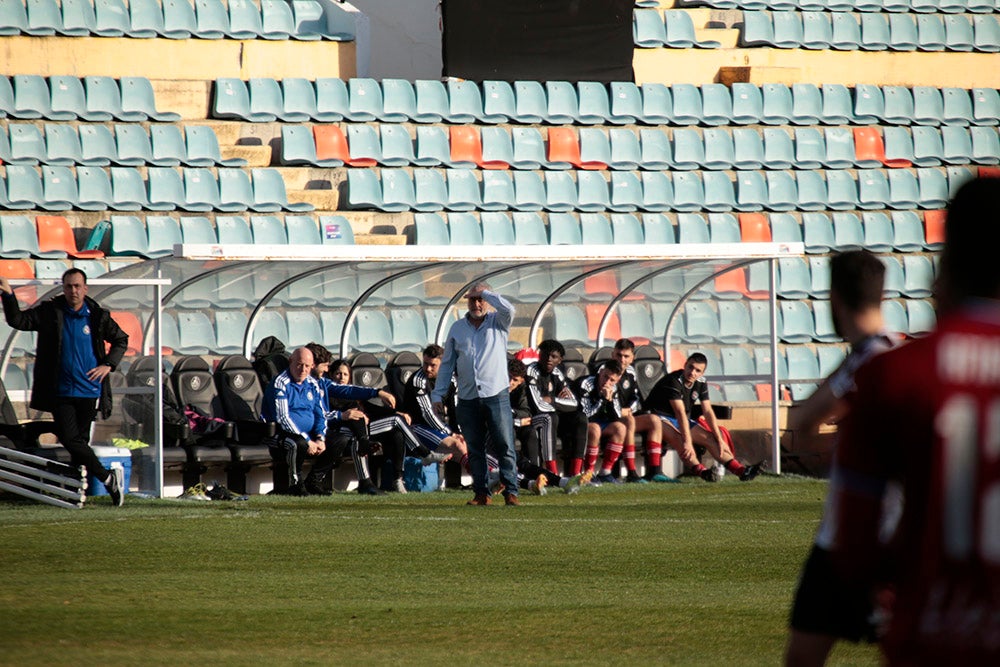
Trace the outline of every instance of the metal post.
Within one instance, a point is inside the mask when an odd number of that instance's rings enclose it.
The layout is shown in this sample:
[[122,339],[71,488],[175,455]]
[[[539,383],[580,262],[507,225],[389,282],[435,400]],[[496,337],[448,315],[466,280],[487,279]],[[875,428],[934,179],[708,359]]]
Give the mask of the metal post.
[[777,259],[768,259],[769,277],[770,336],[771,364],[770,380],[772,391],[771,416],[772,442],[772,464],[775,474],[781,475],[781,460],[779,422],[779,409],[780,391],[778,373],[777,314],[776,286],[777,282]]

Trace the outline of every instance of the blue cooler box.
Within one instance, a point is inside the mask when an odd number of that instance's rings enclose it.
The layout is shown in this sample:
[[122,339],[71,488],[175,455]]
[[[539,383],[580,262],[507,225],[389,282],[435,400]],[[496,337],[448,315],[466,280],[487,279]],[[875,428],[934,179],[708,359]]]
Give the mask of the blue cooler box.
[[419,458],[411,457],[404,458],[404,481],[407,491],[414,492],[426,492],[437,491],[439,486],[439,464],[433,464],[424,466]]
[[[92,448],[105,468],[109,469],[120,466],[124,471],[124,492],[128,493],[130,482],[132,464],[131,453],[130,449],[105,446],[93,446]],[[104,483],[92,475],[88,475],[88,484],[87,495],[91,497],[108,495]]]

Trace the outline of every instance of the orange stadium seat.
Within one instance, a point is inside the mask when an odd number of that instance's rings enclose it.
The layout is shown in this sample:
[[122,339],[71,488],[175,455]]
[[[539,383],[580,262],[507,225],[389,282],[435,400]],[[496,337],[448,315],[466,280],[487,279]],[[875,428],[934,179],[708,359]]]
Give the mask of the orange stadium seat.
[[882,166],[886,161],[884,145],[881,133],[877,127],[853,127],[856,163],[859,166],[872,168]]
[[104,253],[99,250],[79,250],[71,227],[67,219],[62,216],[36,216],[36,223],[39,249],[40,253],[62,253],[76,259],[94,259],[103,257]]
[[978,166],[978,176],[982,178],[1000,178],[1000,167],[994,167]]
[[[0,262],[0,275],[9,279],[32,279],[36,278],[32,264],[28,261],[23,259],[2,259]],[[33,286],[25,286],[14,289],[19,302],[26,304],[33,304],[37,299],[36,288]]]
[[740,213],[738,216],[741,233],[742,242],[772,242],[771,231],[767,215],[760,213]]
[[570,127],[553,127],[548,129],[548,160],[551,165],[559,165],[566,169],[570,165],[579,169],[581,165],[580,148],[576,131]]
[[[586,305],[586,315],[588,327],[588,335],[591,340],[596,340],[601,320],[607,309],[606,304],[600,303]],[[605,340],[610,340],[614,341],[621,338],[621,330],[619,317],[617,312],[614,312],[609,320],[604,335]]]
[[714,291],[721,297],[738,297],[744,295],[749,296],[745,269],[741,268],[728,271],[718,276],[714,280]]
[[140,354],[143,337],[142,327],[140,322],[136,315],[127,311],[112,311],[111,316],[119,326],[129,337],[126,356],[134,356]]
[[946,210],[926,210],[924,214],[925,243],[930,248],[938,248],[942,246],[944,242],[944,227],[946,216]]
[[346,137],[340,127],[336,125],[314,125],[313,130],[316,147],[316,155],[317,161],[328,160],[338,160],[349,164],[350,156]]
[[475,166],[481,166],[483,161],[481,140],[479,129],[473,125],[456,125],[450,127],[450,154],[452,163],[456,166],[470,167]]

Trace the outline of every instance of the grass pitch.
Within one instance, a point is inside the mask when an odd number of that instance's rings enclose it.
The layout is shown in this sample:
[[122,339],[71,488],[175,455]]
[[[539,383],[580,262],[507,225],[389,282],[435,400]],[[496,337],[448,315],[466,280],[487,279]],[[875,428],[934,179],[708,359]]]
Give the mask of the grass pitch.
[[[465,507],[470,492],[448,492],[368,497],[342,493],[330,498],[254,497],[242,503],[128,499],[124,508],[112,508],[103,497],[74,512],[5,498],[0,506],[0,665],[108,664],[177,665],[586,664],[777,665],[783,656],[788,611],[795,583],[818,522],[826,483],[807,479],[764,477],[745,485],[729,477],[716,486],[689,479],[680,484],[603,487],[568,496],[554,489],[544,498],[523,495],[523,507]],[[830,664],[875,665],[879,656],[873,647],[838,644]]]

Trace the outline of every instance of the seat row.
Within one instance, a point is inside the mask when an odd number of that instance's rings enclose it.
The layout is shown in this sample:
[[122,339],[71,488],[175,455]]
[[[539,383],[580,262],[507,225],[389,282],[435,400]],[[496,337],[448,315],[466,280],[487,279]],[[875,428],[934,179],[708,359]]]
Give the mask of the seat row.
[[721,43],[714,40],[698,39],[691,16],[684,9],[660,11],[651,9],[636,9],[633,13],[633,43],[640,48],[699,48],[712,49],[721,47]]
[[180,126],[172,124],[153,124],[146,128],[139,124],[116,124],[112,127],[101,124],[83,124],[76,126],[67,123],[49,122],[40,126],[30,123],[8,123],[6,128],[0,127],[0,160],[5,164],[43,164],[67,166],[138,166],[237,167],[246,165],[246,160],[239,158],[223,159],[215,132],[209,126]]
[[212,170],[201,168],[148,167],[146,180],[138,169],[129,167],[76,167],[74,172],[70,167],[47,165],[41,167],[41,174],[35,167],[23,165],[5,165],[6,176],[0,182],[0,208],[11,210],[34,210],[59,211],[72,210],[169,211],[177,209],[188,211],[254,211],[261,212],[314,210],[311,203],[288,201],[284,182],[280,173],[273,169],[253,169],[250,173],[238,168],[219,168],[216,175]]
[[481,180],[470,170],[396,169],[352,170],[347,173],[347,198],[340,208],[389,212],[418,211],[491,211],[610,212],[789,211],[908,209],[941,209],[960,185],[975,176],[975,170],[965,167],[950,167],[946,169],[931,168],[862,170],[744,171],[610,172],[610,183],[601,172],[585,171],[511,172],[481,171]]
[[[594,128],[512,128],[464,126],[417,126],[414,139],[403,126],[386,124],[376,127],[366,124],[346,126],[346,134],[338,125],[283,126],[279,160],[283,165],[329,167],[405,167],[410,166],[502,170],[570,170],[730,170],[932,166],[947,164],[1000,164],[1000,137],[996,127],[984,126],[842,127],[815,128],[811,127],[785,128],[682,128],[668,129]],[[27,156],[34,159],[40,146]]]
[[158,38],[179,39],[197,38],[202,39],[330,40],[349,41],[354,39],[353,30],[343,21],[328,20],[323,4],[317,0],[230,0],[179,0],[161,3],[156,0],[128,0],[127,4],[118,0],[3,0],[0,4],[0,36],[21,35],[42,36]]
[[895,211],[890,214],[872,211],[859,214],[850,212],[802,214],[801,221],[790,213],[742,213],[737,216],[726,213],[710,213],[705,216],[699,213],[682,213],[672,216],[661,214],[643,214],[638,217],[632,214],[568,213],[550,213],[544,218],[538,213],[483,212],[478,215],[471,213],[414,213],[415,243],[427,245],[520,245],[665,244],[767,242],[804,243],[808,253],[820,253],[864,247],[876,252],[893,252],[913,253],[936,248],[940,242],[938,212],[927,212],[927,224],[931,233],[930,240],[925,234],[925,219],[915,211]]
[[946,51],[994,53],[1000,51],[1000,25],[995,15],[977,15],[971,18],[965,15],[910,14],[799,12],[763,12],[743,11],[743,24],[739,42],[740,47],[772,47],[786,49],[815,49],[882,51]]
[[173,122],[180,120],[180,115],[173,112],[160,112],[156,108],[154,91],[148,78],[142,77],[123,77],[119,80],[104,76],[88,76],[81,78],[70,76],[51,76],[47,78],[36,75],[16,75],[9,77],[0,75],[0,117],[12,117],[20,119],[44,119],[62,121],[81,120],[95,122],[119,121],[128,122],[160,121]]
[[[794,85],[737,83],[731,87],[716,83],[697,85],[618,82],[610,83],[551,81],[516,81],[513,85],[500,81],[470,82],[384,79],[381,83],[372,79],[281,79],[254,78],[247,80],[227,78],[215,81],[212,109],[213,117],[251,122],[350,122],[492,124],[510,123],[568,125],[628,124],[673,125],[826,124],[835,125],[875,123],[880,118],[866,113],[855,119],[855,97],[850,88],[839,84],[818,86],[807,83]],[[972,89],[914,87],[911,92],[917,124],[1000,124],[1000,97],[995,89]],[[862,92],[881,88],[859,86]]]
[[[678,5],[684,7],[708,7],[725,10],[738,9],[754,11],[768,9],[780,11],[794,10],[809,11],[852,12],[933,13],[995,13],[997,9],[994,0],[678,0]],[[658,0],[638,0],[636,7],[658,7]]]

